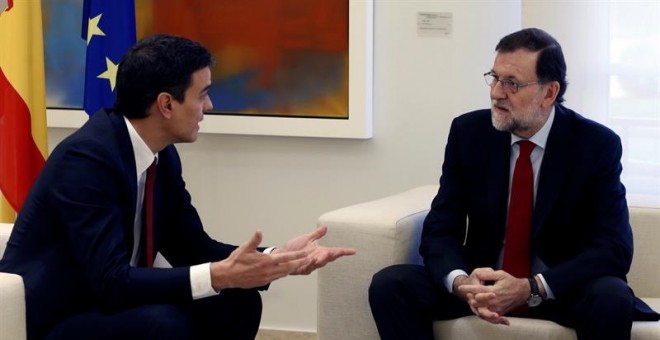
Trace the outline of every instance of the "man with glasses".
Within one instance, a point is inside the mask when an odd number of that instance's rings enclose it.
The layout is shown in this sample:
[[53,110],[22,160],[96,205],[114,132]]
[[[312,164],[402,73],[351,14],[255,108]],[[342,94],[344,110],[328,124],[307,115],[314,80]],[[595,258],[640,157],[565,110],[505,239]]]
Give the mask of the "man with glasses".
[[457,117],[451,125],[438,193],[424,222],[420,250],[424,266],[406,264],[387,267],[374,275],[369,292],[371,309],[382,339],[433,339],[432,321],[451,319],[474,314],[487,322],[509,326],[509,316],[545,319],[575,329],[579,339],[629,339],[633,320],[658,320],[660,316],[635,296],[625,281],[634,253],[624,185],[620,182],[622,146],[619,137],[609,129],[585,118],[562,105],[566,88],[566,66],[561,47],[555,39],[542,30],[531,28],[512,33],[500,40],[492,69],[483,75],[490,89],[491,109],[471,112]]

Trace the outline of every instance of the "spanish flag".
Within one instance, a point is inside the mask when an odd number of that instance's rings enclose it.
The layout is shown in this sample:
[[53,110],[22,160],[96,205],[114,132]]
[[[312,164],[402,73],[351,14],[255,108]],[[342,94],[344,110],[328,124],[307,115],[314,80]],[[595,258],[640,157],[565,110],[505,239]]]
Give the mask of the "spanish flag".
[[28,193],[44,164],[48,152],[47,141],[45,81],[41,1],[29,0],[0,0],[0,222],[13,222]]

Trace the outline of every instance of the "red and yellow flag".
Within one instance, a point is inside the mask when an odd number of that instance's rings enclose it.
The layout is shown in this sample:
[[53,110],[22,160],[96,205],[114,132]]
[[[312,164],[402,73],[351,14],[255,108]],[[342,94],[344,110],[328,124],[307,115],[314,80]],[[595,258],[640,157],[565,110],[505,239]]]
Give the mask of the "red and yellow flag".
[[25,199],[32,185],[43,166],[48,152],[47,140],[45,81],[41,1],[27,0],[0,0],[0,222],[13,222]]

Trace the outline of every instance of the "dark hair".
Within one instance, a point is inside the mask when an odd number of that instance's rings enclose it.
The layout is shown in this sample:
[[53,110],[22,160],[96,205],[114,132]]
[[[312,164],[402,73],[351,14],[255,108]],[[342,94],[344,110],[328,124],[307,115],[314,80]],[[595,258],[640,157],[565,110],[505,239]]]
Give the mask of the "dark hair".
[[540,51],[536,67],[536,74],[540,81],[557,81],[560,85],[560,89],[555,102],[562,103],[564,100],[563,96],[566,90],[568,84],[566,78],[566,65],[561,46],[553,37],[543,30],[536,28],[527,28],[508,35],[500,40],[495,49],[498,52],[513,52],[519,49],[523,48],[533,52]]
[[146,118],[148,108],[152,105],[160,93],[167,92],[180,102],[184,100],[185,92],[191,81],[191,76],[194,72],[214,64],[214,60],[210,52],[203,45],[188,39],[175,36],[159,34],[142,39],[128,50],[123,56],[119,65],[116,80],[116,90],[115,111],[129,118]]

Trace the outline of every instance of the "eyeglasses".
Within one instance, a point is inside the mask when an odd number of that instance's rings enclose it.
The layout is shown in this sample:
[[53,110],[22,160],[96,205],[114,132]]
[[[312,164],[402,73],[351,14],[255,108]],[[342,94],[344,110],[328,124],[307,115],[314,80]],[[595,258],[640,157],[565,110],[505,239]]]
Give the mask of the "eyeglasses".
[[483,75],[487,85],[491,87],[491,88],[495,86],[499,81],[501,83],[504,90],[509,93],[516,94],[520,87],[525,87],[530,85],[539,84],[543,84],[543,81],[529,82],[526,83],[516,82],[510,79],[501,79],[496,75],[491,72],[488,72]]

